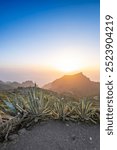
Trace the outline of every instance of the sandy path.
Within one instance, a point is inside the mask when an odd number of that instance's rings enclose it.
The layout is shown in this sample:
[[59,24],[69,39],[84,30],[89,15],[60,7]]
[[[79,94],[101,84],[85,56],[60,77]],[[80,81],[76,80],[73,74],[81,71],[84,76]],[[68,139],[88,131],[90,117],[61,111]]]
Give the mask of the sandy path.
[[98,125],[88,125],[80,123],[74,123],[70,122],[64,123],[60,121],[50,121],[46,122],[43,122],[38,125],[37,125],[31,130],[26,132],[18,137],[15,141],[8,143],[4,145],[0,145],[0,150],[99,150],[100,148],[100,126]]

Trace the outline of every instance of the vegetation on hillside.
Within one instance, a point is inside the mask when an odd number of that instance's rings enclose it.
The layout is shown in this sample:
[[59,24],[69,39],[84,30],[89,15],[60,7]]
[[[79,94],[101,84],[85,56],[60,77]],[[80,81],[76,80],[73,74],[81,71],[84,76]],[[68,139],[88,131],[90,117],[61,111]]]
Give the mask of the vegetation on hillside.
[[41,90],[35,86],[36,87],[30,88],[29,88],[25,91],[26,90],[22,90],[23,93],[9,93],[5,96],[4,94],[0,95],[1,99],[0,104],[0,112],[1,116],[0,121],[0,140],[4,140],[5,139],[7,140],[8,135],[16,130],[20,128],[26,127],[27,128],[42,120],[53,119],[57,119],[65,121],[69,120],[77,122],[79,121],[88,122],[98,123],[100,119],[99,112],[100,114],[99,108],[99,104],[97,104],[93,101],[89,99],[81,99],[77,101],[69,100],[66,98],[58,96],[58,95],[47,92],[46,93]]

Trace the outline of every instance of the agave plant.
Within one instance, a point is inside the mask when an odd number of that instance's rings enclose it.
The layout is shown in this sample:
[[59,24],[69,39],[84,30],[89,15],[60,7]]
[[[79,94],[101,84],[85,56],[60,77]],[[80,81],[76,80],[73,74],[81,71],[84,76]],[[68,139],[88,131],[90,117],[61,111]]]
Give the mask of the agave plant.
[[62,99],[58,99],[54,102],[54,106],[53,111],[52,110],[55,119],[59,119],[64,121],[65,120],[69,120],[70,112],[71,114],[70,109],[70,105],[69,107],[68,102]]
[[79,104],[78,102],[69,102],[68,105],[68,114],[67,112],[69,119],[69,120],[77,122],[75,121],[78,121],[79,117],[79,116],[76,112],[76,110]]
[[80,120],[83,121],[90,121],[94,123],[96,123],[94,116],[96,115],[96,110],[93,106],[92,108],[93,102],[85,99],[82,100],[80,100],[78,107],[76,109],[76,114],[78,114]]
[[[47,95],[42,93],[41,89],[40,91],[36,86],[34,87],[29,89],[26,95],[23,96],[19,94],[12,96],[6,100],[4,100],[2,101],[2,105],[0,105],[0,108],[1,112],[5,112],[4,113],[12,116],[12,118],[8,120],[8,121],[1,124],[0,125],[0,136],[5,136],[6,140],[10,131],[13,131],[18,126],[25,126],[27,127],[31,125],[40,120],[45,119],[51,118],[52,119],[68,120],[77,121],[79,120],[84,121],[90,121],[94,123],[98,122],[100,117],[99,114],[99,109],[97,109],[94,105],[92,101],[84,99],[79,101],[80,102],[67,101],[64,99],[59,97],[59,99],[57,96],[48,94]],[[0,121],[2,122],[2,119],[0,118],[1,119]]]
[[7,100],[3,100],[3,103],[4,105],[0,107],[0,111],[1,109],[5,114],[9,114],[14,117],[3,124],[0,125],[0,132],[1,136],[8,135],[8,133],[17,127],[17,126],[22,125],[22,126],[24,125],[28,126],[32,124],[33,124],[41,119],[44,119],[48,117],[51,111],[51,106],[48,98],[44,96],[43,96],[42,92],[38,92],[36,87],[32,88],[28,91],[28,96],[26,97],[24,97],[20,95],[16,95],[14,99],[12,100],[11,100],[8,98]]
[[28,96],[26,97],[24,97],[20,95],[15,95],[14,99],[7,98],[7,100],[3,100],[3,105],[0,106],[0,110],[6,114],[13,116],[15,116],[6,120],[8,121],[3,122],[3,118],[1,118],[0,131],[0,140],[1,138],[1,137],[5,137],[6,140],[8,135],[8,134],[19,126],[25,126],[27,127],[33,124],[41,119],[42,119],[46,118],[49,114],[51,110],[50,107],[51,107],[50,104],[49,100],[47,97],[43,96],[42,92],[38,92],[36,87],[32,88],[28,91]]

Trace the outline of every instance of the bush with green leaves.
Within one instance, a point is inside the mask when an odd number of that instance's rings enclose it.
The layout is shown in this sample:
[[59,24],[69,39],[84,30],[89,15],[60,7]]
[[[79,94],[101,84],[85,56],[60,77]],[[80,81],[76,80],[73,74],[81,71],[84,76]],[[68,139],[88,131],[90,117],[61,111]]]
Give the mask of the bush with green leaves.
[[77,115],[78,115],[79,120],[82,121],[90,121],[94,123],[97,123],[95,122],[99,121],[99,114],[96,108],[94,107],[93,106],[93,102],[89,100],[83,99],[82,101],[81,99],[78,105],[75,110]]

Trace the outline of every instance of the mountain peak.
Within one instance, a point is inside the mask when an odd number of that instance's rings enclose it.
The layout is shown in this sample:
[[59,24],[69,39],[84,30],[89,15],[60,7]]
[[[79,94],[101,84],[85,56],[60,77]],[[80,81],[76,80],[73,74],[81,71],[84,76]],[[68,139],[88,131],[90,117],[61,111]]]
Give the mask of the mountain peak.
[[[76,81],[81,80],[87,81],[85,80],[89,81],[91,80],[87,77],[81,72],[76,74],[70,75],[65,75],[60,79],[64,78],[62,79],[71,80],[78,80]],[[57,78],[57,80],[58,80],[58,79]],[[56,81],[56,80],[55,79],[55,81]]]
[[72,93],[72,94],[77,96],[80,97],[89,96],[94,95],[94,96],[99,94],[99,83],[92,81],[81,72],[73,75],[65,75],[62,77],[44,86],[43,88],[54,91],[60,93]]
[[73,77],[78,76],[87,77],[81,72],[78,73],[70,75],[64,75],[64,77],[70,76],[69,77],[75,76]]
[[74,75],[85,75],[81,72],[78,73]]

